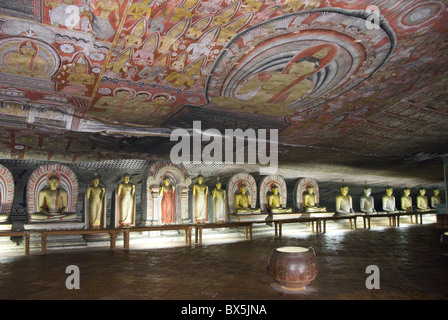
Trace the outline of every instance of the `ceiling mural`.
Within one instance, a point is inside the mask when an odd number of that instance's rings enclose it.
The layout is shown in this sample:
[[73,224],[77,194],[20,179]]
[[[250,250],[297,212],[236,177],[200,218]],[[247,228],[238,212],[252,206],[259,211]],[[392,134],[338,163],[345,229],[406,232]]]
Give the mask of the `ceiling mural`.
[[191,127],[194,120],[201,120],[208,128],[278,128],[282,160],[292,163],[303,161],[298,154],[305,150],[322,159],[329,159],[319,153],[336,152],[342,164],[346,153],[359,157],[357,161],[398,157],[410,159],[417,154],[448,153],[447,71],[445,65],[448,48],[448,5],[447,1],[415,0],[176,0],[26,0],[22,1],[4,0],[0,4],[0,158],[39,159],[78,162],[131,157],[140,158],[169,155],[169,132],[174,127]]

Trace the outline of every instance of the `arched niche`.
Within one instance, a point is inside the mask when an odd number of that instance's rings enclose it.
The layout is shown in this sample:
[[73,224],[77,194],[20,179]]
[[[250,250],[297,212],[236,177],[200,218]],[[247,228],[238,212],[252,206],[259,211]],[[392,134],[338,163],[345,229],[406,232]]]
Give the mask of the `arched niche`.
[[8,221],[11,213],[14,197],[15,188],[13,176],[12,175],[8,168],[0,164],[0,215],[8,215]]
[[161,223],[161,205],[159,197],[159,188],[162,186],[164,177],[169,177],[171,181],[171,185],[175,185],[174,206],[174,212],[173,223],[183,223],[190,222],[191,218],[188,210],[189,206],[189,202],[188,193],[191,182],[187,172],[183,166],[174,164],[166,161],[159,161],[150,166],[146,173],[145,186],[143,189],[145,194],[143,195],[145,212],[143,213],[142,222],[143,225],[157,225]]
[[54,173],[58,176],[60,183],[60,187],[68,192],[68,203],[66,212],[76,212],[77,206],[79,188],[78,187],[78,180],[74,172],[69,168],[61,164],[47,164],[41,166],[34,170],[29,179],[27,184],[26,195],[28,215],[30,219],[32,213],[38,212],[38,195],[39,191],[48,186],[48,178]]
[[232,176],[227,183],[227,192],[229,211],[232,214],[236,212],[235,207],[235,194],[239,192],[239,188],[243,184],[247,186],[247,191],[250,195],[251,203],[251,208],[255,208],[257,201],[257,185],[255,179],[250,174],[246,173],[237,173]]
[[297,181],[297,182],[294,189],[294,205],[299,211],[300,212],[304,211],[303,202],[303,194],[308,191],[308,186],[310,186],[314,187],[314,194],[316,195],[317,205],[319,204],[319,188],[317,180],[313,178],[302,178]]
[[287,198],[287,188],[286,183],[282,176],[278,175],[270,175],[263,178],[260,183],[259,190],[260,207],[262,212],[267,212],[267,201],[268,197],[271,193],[274,186],[279,186],[279,192],[282,198],[282,208],[286,208]]

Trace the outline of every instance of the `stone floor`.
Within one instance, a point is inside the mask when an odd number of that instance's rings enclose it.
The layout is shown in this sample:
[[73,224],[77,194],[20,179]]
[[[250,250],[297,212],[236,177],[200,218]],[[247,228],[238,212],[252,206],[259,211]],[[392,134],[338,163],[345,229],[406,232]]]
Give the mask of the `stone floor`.
[[[114,251],[105,248],[90,248],[71,250],[49,250],[45,256],[34,250],[29,256],[14,254],[0,256],[0,299],[5,300],[52,300],[56,299],[83,300],[97,299],[170,300],[331,300],[357,300],[361,299],[386,300],[407,299],[444,300],[448,298],[448,249],[440,243],[441,230],[437,228],[435,223],[407,224],[402,223],[399,227],[384,226],[353,230],[328,228],[326,233],[315,234],[308,232],[298,232],[294,229],[285,229],[281,241],[272,235],[254,236],[252,241],[241,238],[219,241],[205,240],[202,246],[195,244],[189,247],[182,244],[153,248],[137,247],[128,251],[118,248]],[[303,292],[293,294],[278,291],[266,271],[267,260],[272,250],[281,246],[293,246],[314,247],[319,265],[319,275]],[[366,267],[374,264],[380,269],[380,289],[366,289]],[[80,273],[80,289],[67,290],[65,281],[69,276],[65,268],[70,265],[77,265]]]

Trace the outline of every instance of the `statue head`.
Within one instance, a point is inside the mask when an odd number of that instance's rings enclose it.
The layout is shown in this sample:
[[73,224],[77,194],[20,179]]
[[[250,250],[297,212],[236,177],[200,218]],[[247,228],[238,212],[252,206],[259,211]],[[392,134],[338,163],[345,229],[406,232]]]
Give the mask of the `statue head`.
[[403,193],[405,196],[409,196],[411,191],[410,190],[409,188],[405,188],[403,191]]
[[349,187],[347,186],[342,186],[340,190],[341,190],[341,194],[343,195],[347,195],[349,192]]
[[59,182],[60,183],[58,176],[57,178],[57,175],[53,174],[49,179],[48,184],[49,182],[49,186],[51,190],[57,190],[59,186]]
[[313,194],[314,192],[314,187],[312,186],[308,186],[307,190],[309,194]]
[[433,191],[434,195],[437,196],[440,194],[440,190],[437,188],[436,187]]
[[216,188],[219,189],[221,189],[222,186],[220,182],[217,182],[216,184]]
[[391,196],[393,193],[393,188],[391,187],[386,187],[385,191],[386,193],[386,195]]
[[163,182],[165,186],[169,186],[170,184],[170,179],[167,175],[165,178],[164,176]]
[[92,185],[95,187],[97,187],[99,185],[100,181],[100,176],[96,173],[95,173],[92,178],[91,181]]
[[123,177],[123,181],[126,183],[129,183],[130,181],[130,175],[129,174],[125,174]]
[[426,189],[424,188],[420,188],[419,190],[419,194],[422,196],[424,196],[426,193]]
[[240,192],[244,194],[247,192],[247,186],[243,184],[240,186]]
[[205,178],[201,175],[200,174],[197,178],[197,182],[200,184],[202,184],[204,179]]
[[274,187],[273,185],[272,191],[274,194],[278,194],[279,190],[279,187],[275,185]]
[[364,187],[364,193],[366,196],[370,196],[371,194],[371,188],[369,187]]

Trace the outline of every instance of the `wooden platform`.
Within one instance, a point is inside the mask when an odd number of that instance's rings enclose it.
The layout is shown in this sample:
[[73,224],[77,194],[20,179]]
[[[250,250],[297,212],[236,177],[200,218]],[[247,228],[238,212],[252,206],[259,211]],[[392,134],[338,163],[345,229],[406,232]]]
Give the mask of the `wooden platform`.
[[25,230],[17,231],[12,230],[0,231],[0,237],[25,237],[25,253],[27,256],[30,252],[30,235],[41,235],[41,253],[45,254],[47,250],[47,236],[85,235],[104,234],[109,235],[110,245],[110,249],[116,249],[116,241],[118,233],[123,235],[123,247],[126,251],[130,249],[130,233],[135,232],[158,231],[176,230],[185,232],[185,244],[191,246],[192,229],[195,228],[195,243],[202,245],[202,233],[203,229],[217,228],[245,228],[245,238],[252,241],[252,228],[254,223],[274,223],[275,236],[281,238],[282,234],[282,225],[288,223],[310,223],[312,232],[326,232],[326,221],[349,220],[349,229],[357,229],[357,218],[363,218],[363,227],[369,229],[371,225],[371,219],[385,217],[389,218],[389,226],[399,227],[400,219],[406,216],[410,217],[411,222],[419,223],[418,218],[420,218],[420,225],[423,220],[423,215],[430,214],[436,214],[436,210],[430,210],[422,212],[409,212],[387,213],[365,214],[357,213],[339,216],[332,213],[309,214],[309,216],[300,213],[286,214],[265,215],[264,220],[248,221],[233,221],[222,223],[177,224],[171,225],[138,226],[134,227],[112,228],[86,229],[37,229],[33,230],[29,229]]

